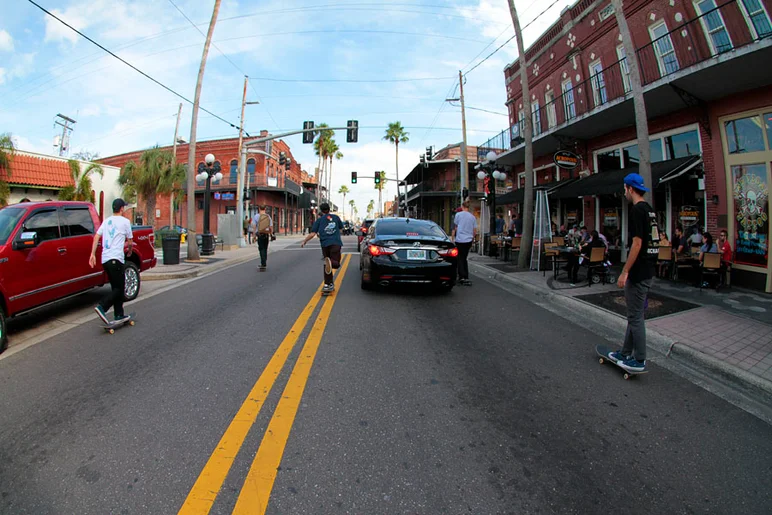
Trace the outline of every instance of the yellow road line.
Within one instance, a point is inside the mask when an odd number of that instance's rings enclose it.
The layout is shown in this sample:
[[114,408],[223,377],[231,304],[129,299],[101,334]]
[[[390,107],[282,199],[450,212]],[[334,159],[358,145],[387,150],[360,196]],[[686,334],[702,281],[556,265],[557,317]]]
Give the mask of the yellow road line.
[[237,455],[248,433],[255,421],[279,374],[284,366],[294,346],[310,319],[321,297],[321,285],[305,307],[276,351],[226,430],[190,491],[178,514],[183,515],[208,514]]
[[[325,301],[300,354],[251,466],[239,495],[233,514],[265,514],[270,496],[292,426],[319,346],[337,296],[337,294]],[[351,258],[346,257],[336,281],[341,284]]]

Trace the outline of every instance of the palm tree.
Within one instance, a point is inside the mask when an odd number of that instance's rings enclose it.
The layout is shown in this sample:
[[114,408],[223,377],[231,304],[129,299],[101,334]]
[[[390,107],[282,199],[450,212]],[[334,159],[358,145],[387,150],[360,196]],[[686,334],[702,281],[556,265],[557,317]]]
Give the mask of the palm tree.
[[383,212],[382,193],[384,188],[387,181],[384,170],[379,172],[375,172],[380,174],[381,178],[380,182],[374,186],[379,192],[379,213],[380,217],[383,217]]
[[155,218],[156,194],[161,193],[170,193],[173,189],[173,185],[186,174],[177,168],[172,169],[172,154],[155,147],[143,152],[138,163],[130,161],[124,166],[119,177],[119,183],[123,189],[123,194],[126,199],[132,201],[139,197],[145,201],[145,223],[152,226]]
[[[11,177],[11,172],[10,165],[14,158],[16,149],[10,133],[2,133],[0,136],[0,172],[5,172],[7,177]],[[0,207],[6,206],[10,198],[10,187],[7,182],[7,181],[0,178]]]
[[396,156],[396,170],[397,192],[398,203],[397,216],[400,216],[400,207],[399,182],[398,159],[398,149],[400,143],[405,143],[409,141],[409,133],[405,131],[399,120],[395,122],[389,123],[388,127],[385,132],[383,139],[395,144]]
[[[317,132],[318,136],[314,144],[314,150],[319,159],[318,167],[319,173],[318,183],[320,188],[320,194],[322,186],[326,188],[326,181],[325,170],[329,153],[329,140],[331,140],[334,134],[332,130],[327,129],[328,125],[326,123],[322,123],[318,126],[321,130]],[[322,194],[321,198],[324,202],[325,198]],[[329,190],[327,193],[327,197],[329,197]]]
[[367,207],[367,213],[368,217],[370,217],[373,211],[374,207],[374,200],[371,199],[368,204]]
[[351,218],[353,222],[354,219],[355,202],[352,198],[349,202],[350,208]]
[[94,173],[102,177],[105,175],[102,167],[99,163],[89,163],[83,171],[81,168],[81,162],[70,158],[67,163],[69,168],[73,184],[65,187],[60,191],[58,196],[59,200],[70,201],[89,201],[94,203],[95,199],[92,194],[92,185],[91,174]]
[[[340,151],[337,142],[333,139],[331,139],[329,145],[329,157],[328,155],[329,163],[328,186],[328,191],[331,191],[332,187],[332,169],[333,159],[338,160],[342,159],[344,155]],[[345,203],[345,197],[344,200]]]
[[351,192],[349,190],[346,185],[342,185],[338,190],[338,194],[341,194],[343,197],[343,204],[341,205],[345,206],[346,199],[345,201],[345,199],[347,194]]
[[[172,212],[170,215],[170,227],[173,223],[173,216],[179,206],[179,197],[185,193],[186,170],[186,166],[173,160],[165,169],[162,177],[159,183],[158,193],[170,195],[170,205]],[[175,156],[171,155],[172,159]]]

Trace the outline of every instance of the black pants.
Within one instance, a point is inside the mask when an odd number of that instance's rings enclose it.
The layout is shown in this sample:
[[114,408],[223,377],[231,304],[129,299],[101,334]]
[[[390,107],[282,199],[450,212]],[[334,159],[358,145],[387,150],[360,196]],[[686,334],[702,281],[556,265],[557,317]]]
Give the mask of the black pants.
[[468,242],[464,243],[460,242],[457,242],[456,245],[459,251],[459,254],[457,264],[458,277],[465,280],[469,278],[468,263],[468,256],[470,252],[473,242]]
[[580,255],[572,253],[568,257],[568,272],[569,278],[572,283],[578,283],[578,273],[580,266],[579,259]]
[[[330,259],[333,270],[339,269],[342,255],[341,250],[342,250],[341,246],[335,245],[330,245],[332,246],[322,247],[322,252],[324,257]],[[333,284],[333,273],[327,274],[325,270],[324,277],[324,284]]]
[[261,266],[264,267],[267,265],[267,259],[268,247],[270,240],[270,235],[268,234],[262,233],[257,235],[257,242],[260,256]]
[[123,307],[124,299],[125,280],[124,271],[124,264],[117,260],[110,260],[103,264],[103,267],[108,276],[111,287],[111,291],[107,293],[99,303],[103,311],[107,313],[111,307],[114,307],[114,313],[115,317],[120,317],[124,316],[124,311]]

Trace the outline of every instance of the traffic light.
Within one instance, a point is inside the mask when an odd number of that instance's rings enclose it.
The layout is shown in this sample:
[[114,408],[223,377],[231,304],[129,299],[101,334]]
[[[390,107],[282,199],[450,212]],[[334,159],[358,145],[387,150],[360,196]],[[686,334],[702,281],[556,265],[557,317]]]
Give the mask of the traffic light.
[[374,181],[375,185],[377,185],[381,183],[382,175],[381,177],[382,172],[378,171],[376,171],[374,177]]
[[285,169],[286,171],[290,171],[291,167],[291,159],[287,158],[286,161],[285,165]]
[[432,147],[430,146],[428,147],[426,147],[426,160],[427,162],[431,160],[432,154]]
[[[304,144],[312,144],[314,140],[314,132],[304,132],[302,140]],[[303,126],[304,130],[309,130],[314,129],[314,121],[304,121]]]
[[351,174],[351,183],[353,184],[357,184],[357,173],[356,171],[352,171]]
[[354,143],[358,142],[358,120],[348,120],[347,125],[347,143]]
[[280,152],[279,155],[279,165],[285,165],[287,159],[286,156],[285,152]]

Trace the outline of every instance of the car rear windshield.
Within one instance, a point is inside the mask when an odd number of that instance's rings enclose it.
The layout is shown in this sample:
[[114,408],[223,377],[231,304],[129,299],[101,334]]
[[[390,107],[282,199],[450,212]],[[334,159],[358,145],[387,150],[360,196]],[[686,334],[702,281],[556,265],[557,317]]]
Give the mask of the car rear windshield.
[[26,210],[19,208],[8,207],[0,210],[0,245],[4,245],[7,241],[18,222]]
[[423,222],[391,221],[382,221],[377,224],[376,229],[377,236],[382,236],[386,235],[391,236],[420,237],[427,237],[444,238],[446,235],[439,226]]

